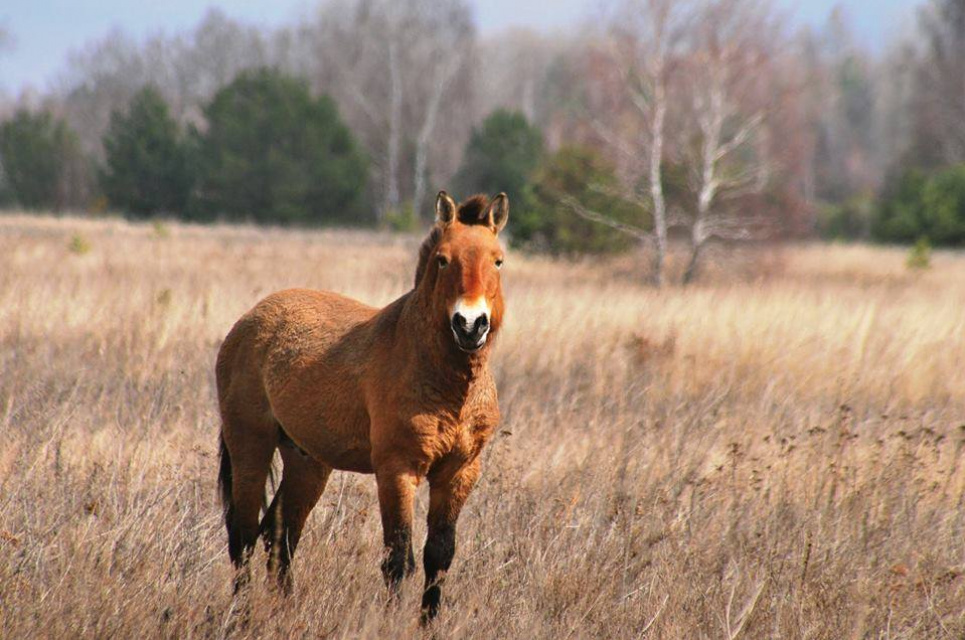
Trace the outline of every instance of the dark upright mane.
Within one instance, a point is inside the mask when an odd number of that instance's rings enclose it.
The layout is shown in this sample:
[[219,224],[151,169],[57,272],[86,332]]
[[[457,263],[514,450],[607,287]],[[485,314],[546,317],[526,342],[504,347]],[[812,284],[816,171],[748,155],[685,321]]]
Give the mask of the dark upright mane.
[[[484,214],[489,203],[489,197],[483,194],[477,194],[467,199],[459,205],[456,216],[459,222],[465,225],[485,225],[488,221],[484,219]],[[429,257],[441,239],[443,228],[436,224],[432,229],[420,248],[414,284],[417,288],[425,272]]]

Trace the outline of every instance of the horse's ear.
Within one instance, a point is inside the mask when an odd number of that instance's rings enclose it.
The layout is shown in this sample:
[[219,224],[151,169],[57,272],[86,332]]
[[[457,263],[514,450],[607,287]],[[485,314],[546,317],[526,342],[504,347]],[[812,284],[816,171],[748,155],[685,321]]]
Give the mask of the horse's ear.
[[500,193],[490,202],[486,209],[485,218],[493,232],[497,234],[505,227],[509,216],[509,201],[508,196],[504,193]]
[[436,222],[440,225],[447,225],[453,222],[456,215],[457,205],[445,190],[439,192],[436,203]]

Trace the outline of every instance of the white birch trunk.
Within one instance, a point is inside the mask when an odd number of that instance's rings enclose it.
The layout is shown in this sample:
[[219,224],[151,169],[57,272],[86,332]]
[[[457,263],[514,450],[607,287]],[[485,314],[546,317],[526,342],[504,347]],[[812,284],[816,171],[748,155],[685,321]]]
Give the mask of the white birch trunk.
[[382,211],[383,222],[387,212],[398,210],[400,202],[399,179],[402,129],[402,112],[403,90],[397,43],[393,37],[389,43],[389,78],[390,84],[389,129],[388,133],[384,199]]
[[691,254],[683,279],[683,284],[689,284],[696,276],[700,254],[704,244],[708,238],[707,225],[719,184],[718,178],[716,174],[717,164],[721,151],[720,139],[725,116],[725,105],[719,70],[713,70],[710,94],[704,106],[705,112],[698,117],[702,137],[700,175],[700,185],[697,206],[691,232]]
[[436,77],[426,110],[424,120],[416,141],[416,148],[413,205],[414,212],[418,218],[425,198],[429,147],[438,116],[443,97],[450,81],[458,69],[461,63],[461,56],[453,55],[447,64],[441,65],[437,70]]
[[666,111],[666,89],[663,74],[664,64],[661,60],[654,88],[653,114],[651,119],[649,173],[651,198],[653,209],[655,252],[652,266],[654,283],[658,287],[663,286],[663,269],[666,255],[667,235],[666,207],[662,185],[662,167]]

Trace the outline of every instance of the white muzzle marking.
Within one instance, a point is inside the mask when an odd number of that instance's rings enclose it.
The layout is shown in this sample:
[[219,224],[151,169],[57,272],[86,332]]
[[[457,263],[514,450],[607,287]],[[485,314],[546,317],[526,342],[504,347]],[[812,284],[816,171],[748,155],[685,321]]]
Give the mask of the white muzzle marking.
[[[489,327],[488,323],[490,311],[489,306],[485,298],[481,296],[472,300],[462,297],[457,300],[452,309],[450,318],[455,318],[456,314],[460,315],[463,319],[463,325],[470,330],[481,316],[485,316],[487,320],[486,328],[480,337],[479,344],[484,343],[488,335]],[[460,338],[456,335],[457,340]],[[455,328],[453,332],[455,336]]]

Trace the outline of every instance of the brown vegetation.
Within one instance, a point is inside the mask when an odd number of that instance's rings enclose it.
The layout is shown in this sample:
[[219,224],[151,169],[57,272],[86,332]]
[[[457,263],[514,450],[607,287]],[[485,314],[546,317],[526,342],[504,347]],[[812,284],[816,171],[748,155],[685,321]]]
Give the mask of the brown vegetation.
[[[484,456],[482,477],[460,520],[460,548],[447,594],[453,604],[436,621],[439,637],[894,638],[961,637],[965,630],[965,556],[962,447],[965,442],[965,257],[937,252],[930,271],[910,273],[899,250],[806,246],[733,258],[742,268],[709,269],[695,288],[657,290],[639,286],[628,263],[563,263],[509,254],[503,271],[509,313],[494,357],[504,422]],[[171,226],[158,229],[121,223],[7,217],[0,220],[0,633],[1,637],[222,637],[231,618],[231,571],[215,488],[218,421],[213,376],[215,353],[232,321],[270,291],[296,285],[336,290],[380,306],[410,288],[418,239],[365,234]],[[285,600],[256,588],[251,625],[236,637],[418,637],[419,580],[406,583],[398,605],[389,605],[374,561],[382,549],[375,485],[370,477],[336,473],[306,529],[296,564],[295,597]],[[417,496],[415,540],[423,540],[427,495]],[[89,251],[71,252],[73,237],[83,238]]]

